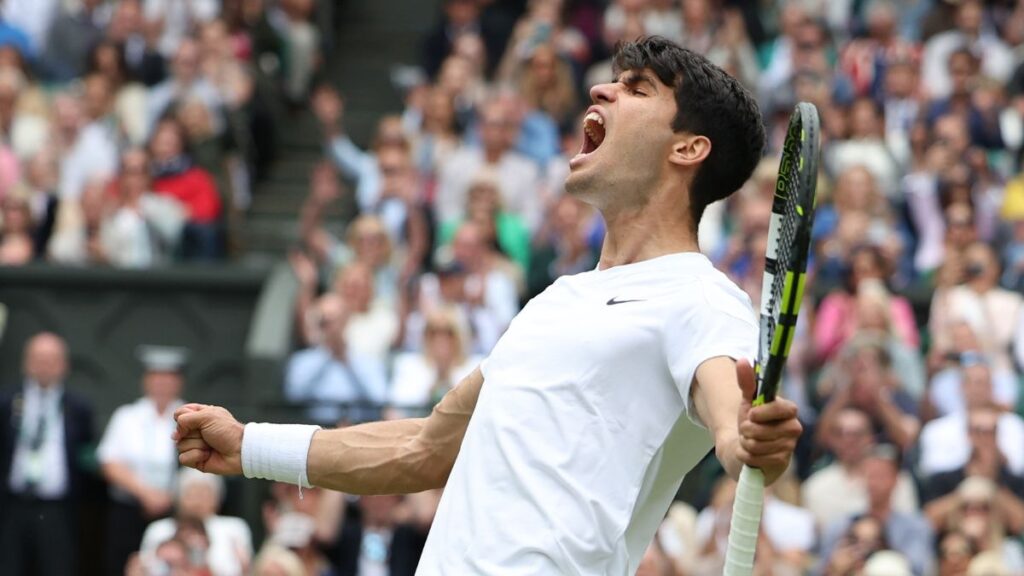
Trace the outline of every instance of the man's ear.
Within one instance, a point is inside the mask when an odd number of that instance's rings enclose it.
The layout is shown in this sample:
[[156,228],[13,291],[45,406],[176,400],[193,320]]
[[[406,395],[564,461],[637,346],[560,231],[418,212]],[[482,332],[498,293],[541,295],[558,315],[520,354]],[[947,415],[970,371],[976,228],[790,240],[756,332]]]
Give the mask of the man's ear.
[[679,166],[696,166],[705,160],[710,153],[712,145],[709,139],[703,135],[696,135],[688,133],[680,136],[673,145],[669,159],[670,162]]

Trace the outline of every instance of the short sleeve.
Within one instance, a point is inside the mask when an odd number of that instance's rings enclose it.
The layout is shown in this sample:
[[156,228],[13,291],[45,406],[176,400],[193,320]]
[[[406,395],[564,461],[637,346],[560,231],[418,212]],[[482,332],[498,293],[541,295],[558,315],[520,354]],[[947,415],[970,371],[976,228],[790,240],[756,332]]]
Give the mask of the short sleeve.
[[758,328],[749,298],[734,285],[702,279],[693,289],[696,293],[688,306],[682,306],[666,318],[664,345],[669,369],[676,386],[685,402],[688,417],[697,425],[705,427],[693,409],[690,392],[697,368],[704,362],[715,357],[724,356],[736,359],[746,358],[752,361],[756,355]]
[[126,413],[128,406],[121,406],[115,410],[105,430],[101,440],[97,448],[97,457],[100,462],[105,464],[110,462],[123,461],[129,459],[125,453],[123,440],[124,434],[123,430],[126,424],[125,420],[130,416]]

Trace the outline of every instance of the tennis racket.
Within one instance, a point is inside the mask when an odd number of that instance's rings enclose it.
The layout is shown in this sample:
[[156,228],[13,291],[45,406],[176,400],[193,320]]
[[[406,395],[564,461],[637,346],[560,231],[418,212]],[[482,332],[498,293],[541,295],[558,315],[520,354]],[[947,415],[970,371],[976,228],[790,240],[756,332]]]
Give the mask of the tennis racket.
[[[782,153],[769,227],[765,269],[762,285],[758,357],[754,366],[758,392],[752,405],[757,406],[774,400],[796,328],[797,319],[805,286],[805,274],[814,212],[819,150],[819,120],[817,110],[812,104],[801,102],[796,107],[790,119]],[[763,503],[764,477],[760,470],[744,466],[741,472],[735,498],[724,571],[724,576],[749,576],[753,570]]]

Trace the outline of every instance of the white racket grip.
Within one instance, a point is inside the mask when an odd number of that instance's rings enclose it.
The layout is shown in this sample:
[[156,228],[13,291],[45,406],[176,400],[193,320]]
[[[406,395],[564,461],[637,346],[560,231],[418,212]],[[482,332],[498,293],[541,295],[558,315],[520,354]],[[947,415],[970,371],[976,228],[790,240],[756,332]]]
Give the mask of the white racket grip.
[[760,469],[743,466],[736,491],[723,576],[752,576],[763,504],[764,476]]

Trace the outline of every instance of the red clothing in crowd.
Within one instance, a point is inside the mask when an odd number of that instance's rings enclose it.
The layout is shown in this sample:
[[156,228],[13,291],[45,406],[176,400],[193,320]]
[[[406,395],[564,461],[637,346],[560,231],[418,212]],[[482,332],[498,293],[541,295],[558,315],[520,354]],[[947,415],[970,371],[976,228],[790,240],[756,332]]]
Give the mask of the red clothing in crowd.
[[152,187],[155,192],[173,197],[187,207],[189,215],[189,221],[196,223],[212,223],[219,219],[222,208],[221,200],[215,182],[209,174],[200,168],[192,167],[178,174],[160,177],[153,180]]

